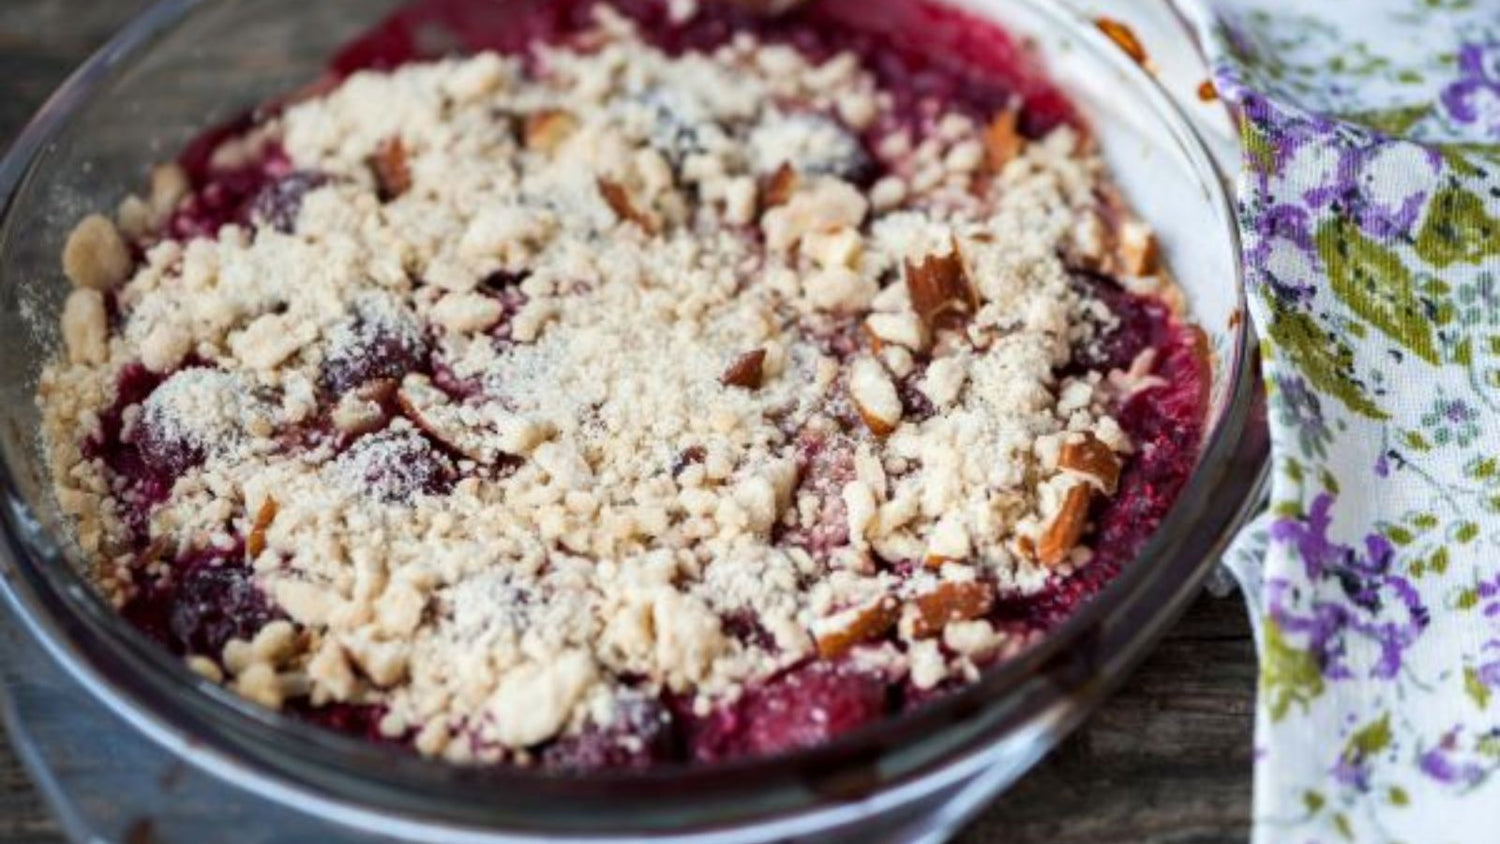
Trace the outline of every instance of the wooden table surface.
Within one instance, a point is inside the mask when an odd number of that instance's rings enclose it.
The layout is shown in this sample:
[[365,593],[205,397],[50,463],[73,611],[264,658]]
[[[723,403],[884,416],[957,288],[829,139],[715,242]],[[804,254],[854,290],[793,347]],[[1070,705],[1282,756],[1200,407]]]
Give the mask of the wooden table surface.
[[[1240,601],[1203,596],[1118,695],[979,819],[962,839],[965,844],[994,841],[1051,843],[1111,841],[1196,842],[1243,840],[1248,834],[1255,666],[1253,645]],[[148,0],[3,0],[0,4],[0,147],[6,146],[55,86],[122,23],[149,4]],[[59,841],[58,832],[7,744],[0,743],[0,844]]]

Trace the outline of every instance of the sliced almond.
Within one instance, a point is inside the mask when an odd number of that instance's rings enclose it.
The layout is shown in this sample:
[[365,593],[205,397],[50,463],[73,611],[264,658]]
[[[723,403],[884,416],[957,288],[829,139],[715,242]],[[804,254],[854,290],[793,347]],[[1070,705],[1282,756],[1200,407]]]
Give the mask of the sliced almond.
[[636,225],[649,235],[656,233],[656,225],[651,216],[637,209],[625,188],[619,183],[599,177],[597,184],[600,192],[606,203],[619,218]]
[[1113,495],[1116,490],[1121,469],[1121,461],[1108,446],[1091,434],[1085,433],[1081,439],[1064,443],[1058,455],[1058,467],[1086,476],[1106,494]]
[[985,166],[992,173],[998,173],[1008,164],[1020,155],[1026,142],[1018,128],[1019,112],[1014,109],[1008,109],[996,114],[985,128],[983,135]]
[[1082,483],[1070,487],[1060,509],[1035,544],[1037,558],[1044,566],[1053,567],[1065,561],[1071,552],[1078,544],[1086,525],[1091,496],[1090,485]]
[[895,626],[900,616],[900,605],[890,596],[883,596],[865,605],[844,611],[816,622],[812,631],[819,656],[824,659],[832,659],[842,656],[856,645],[882,637]]
[[977,581],[943,581],[935,588],[912,599],[908,604],[911,608],[903,622],[903,633],[912,638],[927,638],[941,634],[944,628],[951,622],[972,620],[986,615],[995,603],[995,588],[988,583]]
[[848,387],[851,400],[862,419],[876,436],[883,437],[894,431],[901,421],[903,408],[894,384],[882,365],[875,358],[858,358],[851,367]]
[[247,553],[252,560],[259,557],[264,551],[267,545],[266,538],[266,532],[277,514],[279,506],[275,498],[267,497],[258,510],[253,522],[251,530],[247,537],[246,544]]
[[400,196],[410,189],[412,182],[407,153],[402,140],[398,137],[392,137],[381,142],[367,161],[375,177],[378,197],[385,203]]
[[762,193],[761,206],[763,210],[783,205],[789,200],[796,188],[799,180],[796,172],[789,164],[784,162],[780,165],[767,182]]
[[538,152],[550,153],[556,150],[578,127],[578,119],[564,110],[546,109],[527,115],[523,130],[523,141],[527,149]]
[[720,378],[722,385],[755,390],[761,386],[766,352],[764,348],[757,348],[738,357],[725,371]]
[[930,330],[960,328],[972,318],[979,308],[978,294],[968,279],[955,242],[952,251],[941,255],[928,254],[919,262],[905,261],[905,278],[912,305],[925,326]]
[[497,435],[487,425],[465,413],[466,408],[453,404],[445,392],[436,387],[424,376],[410,375],[403,380],[396,397],[403,414],[427,434],[462,455],[479,463],[489,465],[498,461],[502,454],[496,443]]

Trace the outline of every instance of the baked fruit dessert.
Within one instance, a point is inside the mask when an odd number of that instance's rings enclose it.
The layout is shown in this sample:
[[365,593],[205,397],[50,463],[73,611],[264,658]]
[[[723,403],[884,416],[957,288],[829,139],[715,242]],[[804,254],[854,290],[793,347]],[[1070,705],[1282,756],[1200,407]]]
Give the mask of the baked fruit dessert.
[[[577,2],[420,4],[340,56],[322,83],[205,136],[110,216],[90,215],[67,238],[62,353],[44,372],[38,394],[56,493],[99,588],[130,621],[201,673],[268,707],[447,760],[591,771],[760,756],[818,744],[960,687],[1053,627],[1127,565],[1168,510],[1196,461],[1210,375],[1202,335],[1185,320],[1150,233],[1114,192],[1086,130],[1000,31],[924,0],[827,0],[772,19],[717,5]],[[422,58],[414,34],[430,15],[483,8],[491,26],[461,25],[463,57]]]

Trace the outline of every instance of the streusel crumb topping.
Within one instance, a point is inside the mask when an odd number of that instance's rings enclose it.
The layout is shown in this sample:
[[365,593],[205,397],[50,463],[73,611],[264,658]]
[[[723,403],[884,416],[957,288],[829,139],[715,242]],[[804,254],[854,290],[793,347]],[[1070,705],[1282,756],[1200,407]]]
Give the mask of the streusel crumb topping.
[[[1123,219],[1088,141],[1066,124],[1032,141],[1018,136],[1013,112],[984,125],[958,113],[936,114],[924,133],[885,124],[890,98],[851,53],[814,64],[797,50],[742,35],[712,52],[669,55],[648,44],[627,19],[603,9],[592,31],[521,58],[491,53],[355,74],[220,147],[217,165],[274,167],[278,181],[235,224],[183,234],[185,178],[168,168],[113,221],[90,216],[70,239],[64,265],[77,287],[63,312],[66,352],[45,371],[40,398],[58,498],[109,597],[122,606],[173,583],[188,559],[212,572],[243,558],[260,621],[190,655],[196,669],[267,705],[376,705],[380,732],[452,761],[525,760],[546,742],[634,717],[641,699],[673,694],[701,713],[812,657],[847,663],[930,690],[1025,644],[986,618],[998,595],[1025,596],[1088,564],[1088,508],[1111,494],[1134,447],[1111,410],[1153,381],[1150,351],[1129,368],[1087,367],[1080,356],[1117,318],[1069,268],[1093,266],[1155,279],[1147,228]],[[99,442],[123,443],[134,464],[102,454]]]

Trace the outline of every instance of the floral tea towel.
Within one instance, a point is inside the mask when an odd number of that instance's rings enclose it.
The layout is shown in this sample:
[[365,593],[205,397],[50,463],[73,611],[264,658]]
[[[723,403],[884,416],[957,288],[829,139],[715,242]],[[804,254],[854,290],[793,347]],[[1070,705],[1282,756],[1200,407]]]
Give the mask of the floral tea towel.
[[1265,554],[1237,557],[1261,645],[1255,788],[1256,841],[1500,841],[1500,0],[1208,0],[1219,89],[1242,116],[1241,216],[1253,318],[1262,339],[1275,460],[1270,514],[1257,524]]

